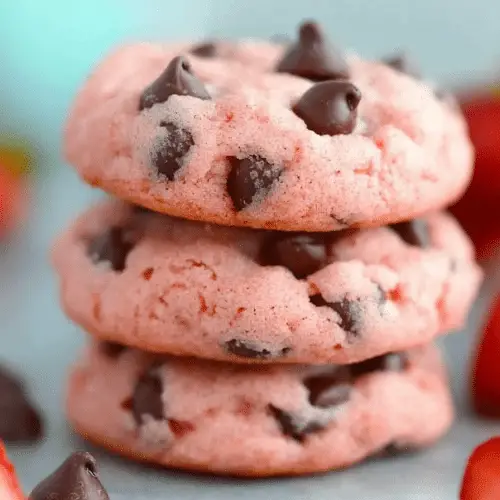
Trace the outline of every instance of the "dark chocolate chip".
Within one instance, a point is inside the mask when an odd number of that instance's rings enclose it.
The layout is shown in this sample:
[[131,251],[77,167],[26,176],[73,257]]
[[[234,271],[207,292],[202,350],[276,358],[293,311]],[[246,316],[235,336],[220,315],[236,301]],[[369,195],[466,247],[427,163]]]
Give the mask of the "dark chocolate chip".
[[119,272],[125,269],[127,257],[134,245],[126,231],[123,227],[115,226],[91,241],[88,252],[94,262],[108,262],[113,270]]
[[73,499],[88,500],[108,500],[109,498],[107,493],[99,479],[96,462],[94,458],[90,453],[84,452],[76,452],[66,459],[58,469],[36,486],[29,496],[29,500],[69,500]]
[[106,356],[112,359],[118,358],[127,348],[127,347],[118,343],[107,341],[103,341],[99,343],[99,348],[102,353]]
[[401,53],[387,58],[383,60],[385,64],[398,71],[414,78],[419,79],[421,78],[421,72],[417,67],[414,61],[405,53]]
[[211,99],[204,85],[193,73],[190,63],[183,56],[178,56],[173,59],[161,75],[149,86],[144,90],[140,98],[139,106],[139,110],[148,109],[157,104],[166,102],[171,95],[190,96],[205,100]]
[[314,406],[322,408],[331,408],[346,403],[350,397],[352,388],[349,382],[350,374],[347,367],[336,367],[325,372],[306,378],[303,382],[309,393],[309,402]]
[[361,99],[361,93],[357,87],[348,81],[341,80],[337,81],[330,81],[319,83],[307,90],[293,108],[294,113],[305,122],[307,128],[320,135],[328,135],[332,136],[340,134],[348,134],[352,133],[356,126],[358,105]]
[[240,211],[247,207],[253,203],[261,201],[269,192],[280,177],[282,169],[273,165],[264,158],[256,155],[252,155],[242,159],[234,157],[229,157],[228,160],[232,166],[227,180],[227,189],[236,210]]
[[389,226],[401,237],[401,239],[410,245],[425,248],[430,247],[430,238],[428,225],[426,221],[422,219],[414,219],[410,221],[397,223]]
[[418,449],[412,445],[397,442],[393,442],[384,447],[380,455],[385,456],[396,456],[404,454],[408,454],[413,452]]
[[328,257],[326,244],[324,236],[314,235],[303,233],[273,233],[265,242],[261,250],[259,260],[260,264],[266,266],[283,266],[290,270],[296,278],[302,279],[314,273],[324,267],[328,262]]
[[43,424],[40,416],[28,399],[23,384],[11,374],[0,368],[0,441],[27,443],[34,442],[40,439],[43,434]]
[[297,42],[290,46],[277,66],[276,71],[290,74],[316,81],[321,81],[339,79],[344,79],[349,77],[349,69],[345,60],[341,54],[329,43],[318,24],[311,22],[306,22],[301,25],[299,29],[299,38]]
[[185,156],[187,155],[194,144],[193,136],[190,132],[171,123],[162,123],[161,128],[166,132],[157,137],[157,142],[151,153],[151,161],[157,172],[170,181],[175,180],[175,175],[183,166]]
[[249,341],[237,339],[232,339],[224,343],[225,348],[229,353],[242,358],[261,359],[273,359],[285,357],[292,349],[289,347],[279,348],[275,350],[270,350],[260,346],[258,346]]
[[163,420],[164,416],[162,395],[163,391],[163,386],[162,381],[153,368],[140,377],[135,387],[131,400],[131,410],[137,425],[141,425],[146,415],[156,420]]
[[345,331],[355,336],[359,336],[362,324],[362,308],[358,300],[349,300],[345,297],[340,301],[332,302],[328,302],[319,294],[310,297],[310,301],[317,307],[326,306],[335,311],[340,317],[339,326]]
[[190,51],[193,55],[204,58],[211,58],[216,57],[217,53],[217,48],[215,44],[211,42],[206,42],[208,43],[203,43],[192,47]]
[[299,418],[288,412],[277,407],[270,403],[268,406],[269,411],[279,424],[283,434],[290,437],[299,442],[303,442],[307,436],[307,435],[324,429],[325,425],[315,421],[301,422]]
[[408,356],[404,353],[390,353],[383,355],[360,362],[349,365],[351,372],[354,377],[358,377],[378,371],[393,371],[400,372],[405,370],[408,366]]

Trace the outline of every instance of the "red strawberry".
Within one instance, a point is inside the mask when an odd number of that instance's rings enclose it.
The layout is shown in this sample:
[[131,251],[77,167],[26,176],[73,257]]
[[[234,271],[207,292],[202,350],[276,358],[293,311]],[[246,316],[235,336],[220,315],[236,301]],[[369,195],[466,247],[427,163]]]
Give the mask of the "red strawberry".
[[477,447],[469,458],[464,475],[460,496],[460,500],[496,500],[500,499],[500,437],[496,437],[489,440]]
[[498,133],[500,129],[500,96],[497,89],[488,89],[462,97],[461,104],[469,129],[470,135],[476,150],[476,167],[473,184],[479,186],[487,192],[498,194],[500,190],[500,171],[497,167],[500,163],[500,137]]
[[0,440],[0,500],[24,500],[24,496],[19,485],[17,477],[13,466],[8,459],[2,442]]
[[480,186],[487,192],[498,193],[500,189],[500,172],[498,168],[500,161],[500,138],[498,134],[500,127],[500,95],[498,89],[487,89],[461,97],[461,106],[468,125],[470,136],[476,150],[476,169],[473,183]]
[[486,88],[480,91],[474,90],[467,95],[461,96],[461,106],[468,124],[471,138],[476,150],[476,157],[474,175],[469,188],[462,199],[452,208],[452,212],[459,220],[471,237],[476,247],[479,259],[491,257],[493,251],[499,247],[500,221],[497,215],[500,210],[500,89],[490,89]]
[[22,180],[18,178],[12,173],[4,169],[0,163],[0,237],[13,226],[17,223],[22,214],[24,200],[24,196],[22,190]]
[[493,417],[500,417],[500,295],[498,295],[495,300],[488,320],[478,347],[472,378],[472,398],[474,407],[477,412],[483,415]]

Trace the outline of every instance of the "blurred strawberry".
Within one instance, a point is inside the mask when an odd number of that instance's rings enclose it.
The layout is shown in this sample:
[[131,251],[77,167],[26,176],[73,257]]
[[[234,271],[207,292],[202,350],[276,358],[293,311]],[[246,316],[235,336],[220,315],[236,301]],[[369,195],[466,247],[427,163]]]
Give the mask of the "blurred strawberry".
[[466,468],[460,493],[460,500],[500,500],[500,437],[495,437],[478,446],[473,452],[468,461]]
[[497,89],[491,89],[475,95],[464,96],[461,101],[461,106],[468,124],[471,139],[476,149],[476,169],[472,186],[473,191],[487,195],[494,194],[500,203],[500,94]]
[[472,399],[475,410],[480,414],[487,416],[500,418],[500,295],[498,295],[495,300],[481,338],[477,351],[473,369],[472,384]]
[[3,168],[0,163],[0,238],[18,222],[22,213],[24,199],[23,198],[23,180],[14,173]]
[[500,92],[498,88],[492,87],[462,95],[460,99],[460,104],[468,125],[471,138],[476,150],[476,158],[474,175],[469,188],[462,199],[453,207],[452,211],[464,227],[474,242],[480,259],[491,257],[493,249],[498,248],[500,233],[500,220],[497,215],[500,210]]
[[24,498],[13,466],[8,459],[2,442],[0,440],[0,500],[23,500]]

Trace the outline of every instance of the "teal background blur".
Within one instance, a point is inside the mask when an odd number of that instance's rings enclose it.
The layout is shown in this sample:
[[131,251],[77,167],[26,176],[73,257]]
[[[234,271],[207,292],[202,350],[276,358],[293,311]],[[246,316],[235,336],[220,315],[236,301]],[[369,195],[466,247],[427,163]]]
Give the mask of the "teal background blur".
[[495,68],[500,55],[499,0],[308,0],[257,0],[245,2],[233,0],[91,0],[72,2],[53,0],[0,0],[0,133],[10,131],[30,138],[40,146],[45,156],[56,164],[59,160],[60,134],[67,107],[82,80],[96,62],[114,45],[123,41],[137,39],[157,39],[202,38],[210,36],[257,36],[268,37],[278,34],[292,34],[298,22],[305,17],[315,18],[324,24],[336,42],[370,56],[378,56],[399,48],[407,48],[413,53],[429,77],[453,86],[465,80],[474,79]]

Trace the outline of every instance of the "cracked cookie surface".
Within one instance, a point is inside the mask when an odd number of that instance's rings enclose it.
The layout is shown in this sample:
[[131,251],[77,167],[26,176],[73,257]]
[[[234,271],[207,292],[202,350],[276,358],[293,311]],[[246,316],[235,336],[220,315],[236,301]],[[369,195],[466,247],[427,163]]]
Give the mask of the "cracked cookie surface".
[[264,365],[259,367],[147,354],[133,349],[125,349],[117,356],[110,356],[95,342],[72,369],[67,394],[67,410],[70,422],[84,437],[124,455],[168,467],[205,471],[228,475],[263,476],[311,473],[344,467],[389,450],[408,451],[429,445],[441,436],[451,424],[453,413],[446,375],[437,349],[430,345],[402,353],[394,353],[349,366]]
[[[290,49],[278,44],[247,42],[232,44],[220,42],[214,51],[198,51],[188,44],[166,45],[144,43],[123,47],[105,59],[85,83],[70,113],[65,136],[65,156],[87,182],[129,201],[166,214],[219,224],[291,231],[327,231],[397,222],[445,207],[460,196],[470,179],[473,155],[462,116],[453,107],[437,98],[431,86],[380,62],[366,61],[351,55],[340,70],[320,68],[328,76],[344,79],[325,82],[285,56]],[[316,81],[295,74],[306,75]]]
[[95,336],[150,351],[246,363],[348,363],[426,343],[438,335],[462,326],[481,280],[469,240],[451,216],[444,213],[435,213],[426,218],[385,227],[318,233],[283,233],[219,226],[182,220],[146,211],[119,201],[109,200],[89,209],[60,237],[53,251],[53,259],[59,279],[62,304],[69,317]]

